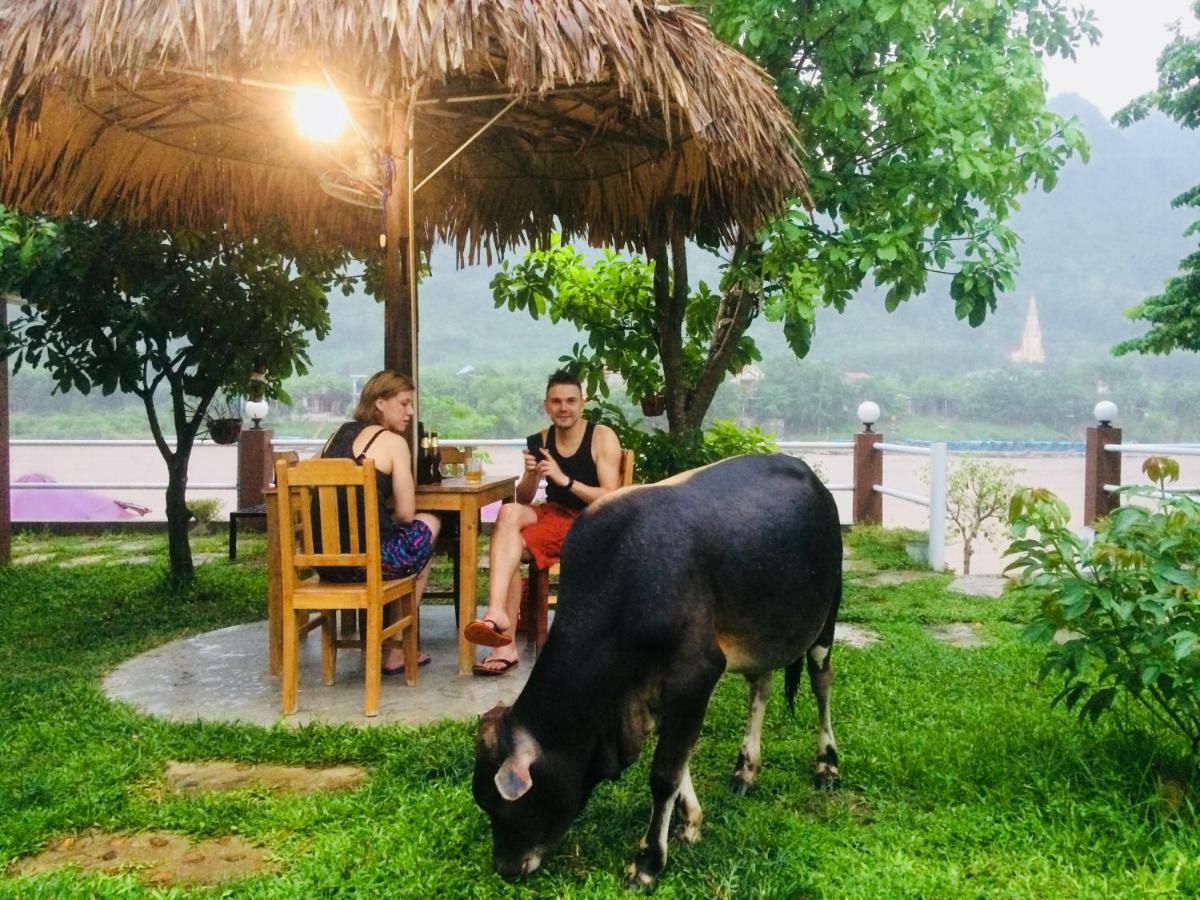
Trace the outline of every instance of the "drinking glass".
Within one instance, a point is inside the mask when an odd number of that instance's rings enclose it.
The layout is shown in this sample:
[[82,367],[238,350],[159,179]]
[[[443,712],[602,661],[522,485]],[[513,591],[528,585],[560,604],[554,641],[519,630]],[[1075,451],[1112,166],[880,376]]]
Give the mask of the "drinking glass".
[[467,457],[465,464],[465,473],[466,481],[470,483],[479,483],[482,478],[482,460],[472,455]]

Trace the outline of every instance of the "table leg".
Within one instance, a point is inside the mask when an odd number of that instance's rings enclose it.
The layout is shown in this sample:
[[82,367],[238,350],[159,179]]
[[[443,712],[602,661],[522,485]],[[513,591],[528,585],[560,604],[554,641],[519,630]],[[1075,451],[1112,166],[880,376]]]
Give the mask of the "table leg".
[[268,656],[269,674],[278,676],[281,672],[283,635],[282,620],[282,590],[280,566],[280,551],[277,522],[278,518],[278,501],[276,496],[269,495],[265,497],[267,524],[267,551],[266,558],[267,578]]
[[459,674],[471,675],[471,668],[475,663],[476,647],[463,637],[463,630],[467,624],[474,620],[477,614],[476,593],[478,565],[477,552],[477,541],[479,521],[479,505],[473,498],[464,503],[460,514],[458,556],[459,561],[458,624],[459,646]]

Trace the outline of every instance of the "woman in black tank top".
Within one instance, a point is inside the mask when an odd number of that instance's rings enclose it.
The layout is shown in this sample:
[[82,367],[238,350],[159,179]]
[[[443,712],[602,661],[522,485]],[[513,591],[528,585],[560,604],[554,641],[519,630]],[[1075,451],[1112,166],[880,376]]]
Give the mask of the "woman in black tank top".
[[[360,464],[368,457],[375,461],[382,561],[385,577],[404,577],[416,574],[415,593],[419,605],[429,574],[429,567],[440,523],[435,515],[415,511],[416,499],[411,467],[411,456],[403,436],[412,417],[414,386],[406,376],[387,370],[375,374],[364,386],[351,420],[340,426],[321,451],[322,458],[348,458]],[[323,581],[360,581],[365,579],[365,571],[340,567],[323,567],[318,571]],[[403,673],[403,654],[399,648],[390,648],[384,655],[383,674]],[[339,497],[339,525],[344,545],[348,540],[348,505]],[[319,541],[319,515],[313,515],[313,525]],[[358,505],[359,527],[364,527],[361,501]],[[390,622],[394,617],[389,606],[385,611],[385,621]],[[428,662],[428,654],[421,654],[421,664]]]

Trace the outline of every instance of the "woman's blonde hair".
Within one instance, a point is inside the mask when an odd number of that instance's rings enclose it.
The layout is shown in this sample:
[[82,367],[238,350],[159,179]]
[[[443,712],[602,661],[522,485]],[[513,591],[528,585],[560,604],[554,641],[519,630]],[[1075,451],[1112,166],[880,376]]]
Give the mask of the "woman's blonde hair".
[[416,387],[408,376],[391,370],[381,370],[373,375],[365,384],[352,415],[354,420],[367,424],[378,424],[378,411],[375,405],[377,400],[387,400],[405,391],[414,392]]

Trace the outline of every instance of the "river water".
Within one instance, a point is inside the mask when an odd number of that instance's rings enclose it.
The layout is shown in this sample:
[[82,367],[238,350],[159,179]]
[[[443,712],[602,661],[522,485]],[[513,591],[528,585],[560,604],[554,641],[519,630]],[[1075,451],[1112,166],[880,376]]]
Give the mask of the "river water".
[[[166,481],[166,469],[156,449],[150,446],[13,446],[11,450],[12,481],[36,472],[59,482],[82,482],[128,484]],[[1023,485],[1049,488],[1069,505],[1075,526],[1082,525],[1084,461],[1080,454],[1036,455],[1001,454],[976,456],[990,461],[1010,463],[1019,469],[1018,479]],[[189,479],[191,485],[236,482],[236,447],[201,444],[193,451]],[[915,494],[928,495],[928,489],[920,474],[928,468],[928,457],[886,453],[883,482],[886,486]],[[802,452],[802,457],[817,467],[829,484],[852,482],[852,455],[847,451]],[[928,509],[900,498],[883,497],[884,525],[892,527],[928,528]],[[99,491],[108,496],[151,508],[146,520],[165,520],[165,505],[163,489],[113,488]],[[488,447],[487,473],[520,473],[520,447]],[[985,541],[978,544],[971,568],[975,574],[997,573],[1003,568],[1000,552]],[[1181,468],[1180,485],[1200,485],[1200,457],[1177,457]],[[214,497],[222,502],[224,514],[236,506],[235,491],[191,489],[188,497]],[[1144,482],[1140,469],[1143,458],[1127,454],[1123,458],[1123,483]],[[851,521],[851,493],[842,491],[835,494],[843,522]],[[961,571],[961,543],[947,544],[946,563]],[[957,454],[950,454],[951,467]]]

